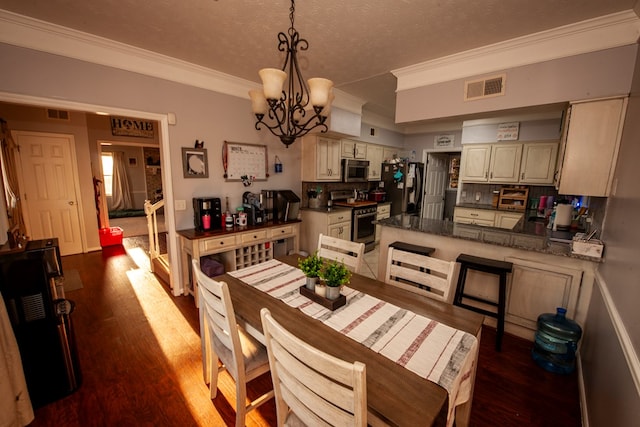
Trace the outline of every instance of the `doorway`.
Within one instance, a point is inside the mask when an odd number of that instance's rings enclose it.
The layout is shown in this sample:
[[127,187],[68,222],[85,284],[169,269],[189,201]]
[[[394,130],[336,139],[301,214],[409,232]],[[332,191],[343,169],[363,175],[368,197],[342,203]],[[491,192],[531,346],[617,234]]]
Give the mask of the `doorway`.
[[26,230],[32,240],[57,237],[61,256],[83,253],[84,224],[81,223],[82,204],[75,152],[75,143],[73,135],[20,131],[14,131],[13,136],[20,149],[16,160],[17,164],[19,187],[22,191],[22,198]]
[[452,220],[457,197],[459,167],[461,154],[459,151],[453,152],[427,152],[426,149],[422,156],[426,166],[424,189],[423,213],[421,218],[430,219],[436,219],[440,220],[447,219]]

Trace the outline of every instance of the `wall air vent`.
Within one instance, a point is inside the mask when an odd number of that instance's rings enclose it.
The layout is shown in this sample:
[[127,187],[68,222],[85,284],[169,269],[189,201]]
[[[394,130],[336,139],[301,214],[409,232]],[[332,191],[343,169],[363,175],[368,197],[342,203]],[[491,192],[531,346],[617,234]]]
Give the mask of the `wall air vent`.
[[70,116],[69,111],[52,109],[48,108],[46,111],[48,120],[49,119],[56,120],[63,120],[68,121],[70,120]]
[[505,86],[506,74],[499,75],[488,77],[483,79],[467,81],[465,82],[464,99],[465,101],[481,99],[497,96],[504,95],[505,91]]

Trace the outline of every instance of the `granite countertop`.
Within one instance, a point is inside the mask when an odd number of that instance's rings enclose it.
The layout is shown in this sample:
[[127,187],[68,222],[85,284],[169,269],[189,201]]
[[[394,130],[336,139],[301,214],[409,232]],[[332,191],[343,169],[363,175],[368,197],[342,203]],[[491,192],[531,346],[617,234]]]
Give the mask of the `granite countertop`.
[[[397,215],[386,219],[376,221],[377,224],[397,228],[408,229],[413,231],[467,240],[477,241],[488,244],[492,244],[554,255],[563,256],[595,262],[602,262],[602,258],[596,258],[572,254],[570,245],[571,233],[554,231],[547,229],[544,223],[539,221],[524,221],[513,230],[491,227],[456,223],[446,220],[422,219],[416,216],[404,215]],[[472,237],[468,231],[479,233],[479,237]],[[496,242],[495,236],[502,236],[501,242]],[[461,233],[464,229],[468,233]]]

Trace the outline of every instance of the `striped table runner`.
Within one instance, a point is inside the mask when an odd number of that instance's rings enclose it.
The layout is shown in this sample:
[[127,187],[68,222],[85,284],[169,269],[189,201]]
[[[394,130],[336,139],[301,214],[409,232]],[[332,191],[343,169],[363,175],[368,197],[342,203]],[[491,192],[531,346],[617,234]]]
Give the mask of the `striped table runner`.
[[271,260],[266,262],[234,271],[228,274],[299,310],[400,365],[446,389],[449,394],[448,425],[453,425],[455,407],[469,400],[472,387],[470,377],[477,359],[478,343],[474,336],[345,286],[342,292],[347,298],[347,305],[332,311],[298,293],[307,280],[301,270],[277,260]]

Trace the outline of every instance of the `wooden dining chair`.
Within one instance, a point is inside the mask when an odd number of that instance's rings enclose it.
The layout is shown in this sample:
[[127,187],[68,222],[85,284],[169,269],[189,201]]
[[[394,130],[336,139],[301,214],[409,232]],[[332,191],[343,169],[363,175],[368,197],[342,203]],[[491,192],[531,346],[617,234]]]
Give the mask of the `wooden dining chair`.
[[274,319],[268,309],[262,307],[261,318],[268,352],[275,395],[278,426],[297,426],[301,425],[316,426],[367,426],[366,370],[365,364],[358,362],[350,363],[323,352],[294,336]]
[[[193,266],[198,284],[199,302],[199,313],[203,370],[204,381],[209,385],[211,400],[217,396],[217,381],[219,372],[226,370],[234,380],[236,384],[236,427],[245,426],[246,413],[258,407],[274,396],[273,389],[251,402],[247,405],[246,383],[269,371],[269,361],[265,346],[258,341],[237,325],[233,307],[227,284],[211,279],[202,272],[198,260],[193,259]],[[218,368],[218,359],[223,364]]]
[[362,268],[365,245],[362,243],[349,241],[321,234],[318,239],[318,245],[317,249],[319,257],[332,261],[336,260],[345,264],[349,270],[355,273],[360,273]]
[[385,282],[392,285],[448,303],[452,303],[460,268],[460,264],[454,261],[445,261],[433,257],[400,250],[389,246]]

